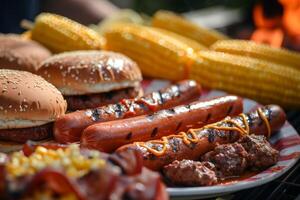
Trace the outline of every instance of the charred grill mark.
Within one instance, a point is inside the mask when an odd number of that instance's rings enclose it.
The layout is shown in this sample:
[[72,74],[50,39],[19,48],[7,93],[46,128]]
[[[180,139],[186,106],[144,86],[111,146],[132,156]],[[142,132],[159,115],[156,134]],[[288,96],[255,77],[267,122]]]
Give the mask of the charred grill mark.
[[123,112],[122,109],[122,105],[118,103],[116,105],[115,112],[118,117],[122,116]]
[[191,107],[191,106],[192,105],[188,104],[184,106],[188,109],[192,108]]
[[195,143],[190,143],[189,146],[189,148],[194,149],[196,149],[194,148],[198,145]]
[[228,110],[226,115],[228,115],[232,112],[233,108],[233,105],[231,105]]
[[266,109],[267,111],[267,116],[266,116],[270,123],[272,119],[271,111],[272,110],[268,108]]
[[247,116],[246,114],[247,119],[250,129],[253,125],[253,120],[251,116],[247,114]]
[[130,140],[132,137],[132,132],[129,132],[126,137],[126,140]]
[[141,103],[138,104],[138,105],[142,110],[147,111],[149,110],[147,106],[145,104]]
[[150,121],[152,121],[154,119],[155,115],[156,114],[150,114],[145,117]]
[[100,119],[100,115],[101,113],[100,109],[97,108],[92,110],[92,115],[91,116],[93,121],[99,121]]
[[182,125],[182,122],[179,122],[175,130],[176,131],[178,131]]
[[173,152],[175,153],[179,151],[180,147],[180,140],[179,140],[175,138],[174,138],[169,141],[169,145],[170,145]]
[[158,91],[159,101],[158,102],[159,104],[163,104],[165,101],[161,92],[162,91]]
[[216,134],[215,134],[214,130],[210,129],[208,131],[208,140],[211,144],[212,143],[214,142],[216,138]]
[[159,158],[153,154],[149,154],[149,157],[148,155],[147,159],[152,160],[157,160]]
[[151,137],[155,137],[156,136],[158,132],[158,128],[156,128],[158,127],[154,128],[151,134]]
[[167,109],[166,112],[170,114],[175,114],[176,112],[172,107],[171,109]]
[[209,113],[206,118],[205,122],[208,122],[209,121],[211,117],[211,113]]

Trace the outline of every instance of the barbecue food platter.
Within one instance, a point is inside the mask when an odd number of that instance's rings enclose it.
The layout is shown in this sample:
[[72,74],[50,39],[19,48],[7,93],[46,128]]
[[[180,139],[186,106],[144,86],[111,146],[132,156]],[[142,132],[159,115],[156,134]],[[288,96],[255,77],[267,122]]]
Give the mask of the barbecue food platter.
[[[225,195],[231,193],[235,192],[240,190],[247,189],[261,185],[267,183],[276,179],[282,175],[290,169],[298,161],[300,154],[300,137],[295,129],[294,129],[287,121],[281,130],[272,137],[270,139],[270,143],[276,146],[280,153],[279,160],[277,164],[259,173],[244,177],[241,179],[234,179],[225,183],[217,185],[212,186],[192,187],[168,187],[167,190],[170,195],[172,199],[197,199],[208,198]],[[156,80],[152,80],[148,87],[146,91],[150,92],[168,84],[168,81]],[[244,109],[244,113],[254,109],[260,105],[256,102],[250,99],[245,98],[243,99]],[[222,91],[214,90],[207,90],[202,96],[203,99],[225,95],[226,93]]]
[[0,52],[0,170],[0,199],[57,199],[66,198],[83,200],[130,199],[151,200],[184,199],[195,199],[218,196],[261,185],[277,178],[294,165],[300,156],[300,136],[286,120],[285,108],[300,108],[300,72],[299,68],[300,54],[289,50],[277,48],[244,40],[234,40],[216,31],[203,28],[169,11],[158,11],[152,18],[152,24],[110,22],[99,32],[65,17],[50,13],[42,13],[37,16],[30,30],[21,35],[0,35],[4,47]]

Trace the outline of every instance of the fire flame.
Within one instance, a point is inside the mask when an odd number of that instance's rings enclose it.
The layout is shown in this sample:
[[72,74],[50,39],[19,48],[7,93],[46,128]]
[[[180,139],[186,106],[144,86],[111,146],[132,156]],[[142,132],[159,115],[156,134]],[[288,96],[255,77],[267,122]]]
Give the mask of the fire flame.
[[253,11],[253,16],[254,22],[257,28],[252,34],[251,39],[259,43],[265,43],[275,47],[279,47],[282,46],[285,37],[289,37],[295,43],[300,45],[300,0],[279,0],[279,3],[283,6],[284,10],[282,16],[277,16],[272,18],[268,18],[264,16],[263,8],[261,4],[256,5]]

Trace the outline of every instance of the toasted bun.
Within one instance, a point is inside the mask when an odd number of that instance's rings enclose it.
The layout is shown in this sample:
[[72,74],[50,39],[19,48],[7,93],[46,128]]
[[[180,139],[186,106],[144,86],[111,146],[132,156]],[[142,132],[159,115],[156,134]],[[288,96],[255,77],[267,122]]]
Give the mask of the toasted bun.
[[0,118],[0,129],[15,128],[21,128],[37,126],[53,121],[58,117],[64,114],[67,106],[66,102],[60,92],[51,84],[46,81],[41,77],[33,74],[29,72],[4,69],[0,69]]
[[44,61],[37,73],[42,76],[57,87],[64,95],[79,95],[105,92],[130,87],[136,87],[142,79],[141,72],[136,63],[129,58],[121,54],[105,51],[74,51],[55,55]]
[[35,72],[38,68],[41,62],[51,56],[51,53],[45,48],[36,42],[28,40],[23,39],[16,35],[6,35],[0,34],[0,69],[14,69]]

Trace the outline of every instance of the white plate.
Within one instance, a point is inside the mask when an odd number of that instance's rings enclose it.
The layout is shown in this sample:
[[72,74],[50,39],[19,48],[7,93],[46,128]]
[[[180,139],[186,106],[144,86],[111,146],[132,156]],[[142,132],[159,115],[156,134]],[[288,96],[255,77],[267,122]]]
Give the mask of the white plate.
[[[281,176],[293,166],[297,161],[300,155],[300,137],[294,128],[287,122],[286,122],[279,132],[273,135],[270,139],[271,144],[280,152],[279,160],[277,164],[264,171],[261,172],[256,175],[241,181],[235,182],[230,184],[222,185],[211,186],[201,187],[187,187],[167,188],[167,190],[172,199],[196,199],[213,197],[220,196],[226,194],[262,185],[275,179]],[[149,80],[142,83],[147,92],[158,89],[168,84],[168,81],[156,80]],[[244,102],[244,112],[248,112],[257,108],[260,105],[256,102],[245,98],[243,102]],[[214,97],[225,95],[227,93],[219,91],[212,90],[210,91],[206,91],[202,94],[201,99],[209,98]]]

